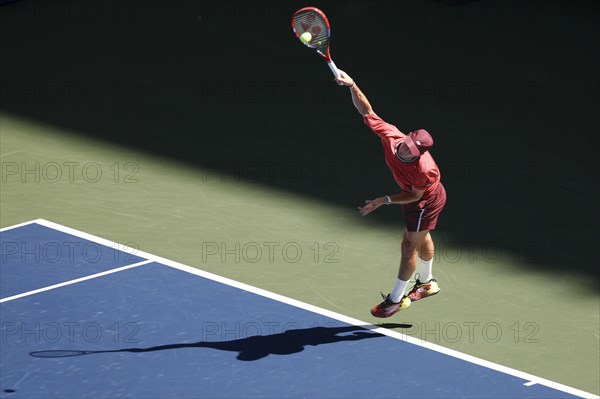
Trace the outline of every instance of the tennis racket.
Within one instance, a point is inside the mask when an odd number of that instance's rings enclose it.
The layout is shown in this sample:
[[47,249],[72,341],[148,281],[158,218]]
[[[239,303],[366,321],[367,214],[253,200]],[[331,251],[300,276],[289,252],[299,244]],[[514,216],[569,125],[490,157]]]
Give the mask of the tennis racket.
[[140,350],[134,348],[130,349],[126,349],[104,350],[91,351],[75,350],[49,350],[29,352],[30,356],[41,358],[59,358],[79,356],[93,354],[106,353],[129,352],[135,352]]
[[[46,350],[44,351],[40,351],[30,352],[30,356],[42,358],[58,358],[79,356],[88,354],[101,353],[105,351],[90,351],[68,350]],[[107,352],[112,352],[111,350]]]
[[[320,56],[324,58],[335,77],[339,77],[340,73],[330,55],[329,44],[331,31],[329,22],[325,14],[320,9],[313,7],[306,7],[300,9],[294,13],[292,20],[292,28],[297,38],[308,47],[317,52]],[[310,40],[304,42],[301,37],[305,38],[309,35],[301,36],[307,32],[310,34]]]

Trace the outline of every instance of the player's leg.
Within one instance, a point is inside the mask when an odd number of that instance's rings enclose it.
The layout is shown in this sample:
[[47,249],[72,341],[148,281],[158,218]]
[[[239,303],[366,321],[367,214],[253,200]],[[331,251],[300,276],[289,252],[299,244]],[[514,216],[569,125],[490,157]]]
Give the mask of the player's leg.
[[[416,282],[409,291],[408,296],[413,302],[436,294],[440,291],[437,281],[433,277],[432,268],[435,248],[431,234],[427,234],[418,249]],[[436,228],[438,218],[446,202],[446,191],[441,183],[437,189],[434,195],[427,200],[420,218],[420,227],[424,230],[432,231]]]
[[423,239],[418,249],[418,255],[420,259],[427,261],[433,259],[435,247],[433,240],[429,231],[428,231],[427,235]]
[[417,232],[405,231],[402,242],[402,256],[399,269],[398,279],[405,281],[409,280],[415,272],[417,268],[417,264],[418,252],[424,241],[429,234],[428,230]]
[[403,206],[406,228],[402,243],[402,257],[395,287],[390,294],[385,297],[383,302],[373,308],[370,312],[377,317],[388,317],[401,310],[409,307],[412,299],[417,300],[434,295],[440,290],[435,279],[423,283],[419,280],[410,290],[408,295],[404,295],[408,282],[417,269],[419,255],[423,256],[427,262],[423,267],[430,271],[433,259],[434,245],[429,231],[436,228],[438,217],[446,202],[446,194],[443,186],[440,182],[435,194],[426,200],[404,205]]
[[433,278],[432,271],[432,267],[434,255],[435,247],[430,232],[424,238],[419,247],[417,251],[418,252],[417,267],[417,273],[421,281],[428,281]]
[[410,299],[404,294],[407,287],[408,281],[415,271],[417,266],[417,250],[428,233],[428,231],[412,232],[405,230],[402,241],[402,257],[400,263],[397,281],[394,288],[391,293],[384,297],[384,301],[374,307],[371,311],[372,315],[376,317],[389,317],[397,312],[410,306]]
[[436,295],[440,290],[437,281],[433,278],[432,269],[434,254],[434,244],[430,234],[428,234],[423,240],[418,250],[416,282],[411,288],[407,295],[412,302],[431,296]]

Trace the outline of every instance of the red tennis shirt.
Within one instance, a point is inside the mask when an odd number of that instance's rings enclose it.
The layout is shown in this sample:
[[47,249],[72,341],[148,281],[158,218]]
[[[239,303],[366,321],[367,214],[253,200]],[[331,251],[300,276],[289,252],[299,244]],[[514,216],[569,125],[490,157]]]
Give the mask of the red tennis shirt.
[[399,160],[396,156],[396,146],[403,141],[406,135],[401,132],[394,126],[384,121],[375,113],[370,113],[364,117],[365,124],[376,134],[380,137],[383,145],[386,163],[391,171],[396,182],[405,191],[412,191],[413,187],[419,190],[424,190],[423,199],[427,198],[433,194],[440,183],[440,172],[437,165],[428,151],[424,153],[415,161],[411,163],[405,163]]

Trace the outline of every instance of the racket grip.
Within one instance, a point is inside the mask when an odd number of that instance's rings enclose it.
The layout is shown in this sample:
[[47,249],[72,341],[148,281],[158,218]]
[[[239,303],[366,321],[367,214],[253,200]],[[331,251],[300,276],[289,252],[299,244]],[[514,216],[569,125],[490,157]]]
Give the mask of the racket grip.
[[333,61],[334,60],[331,60],[327,62],[327,63],[330,69],[334,75],[334,76],[338,78],[340,77],[340,73],[335,64]]

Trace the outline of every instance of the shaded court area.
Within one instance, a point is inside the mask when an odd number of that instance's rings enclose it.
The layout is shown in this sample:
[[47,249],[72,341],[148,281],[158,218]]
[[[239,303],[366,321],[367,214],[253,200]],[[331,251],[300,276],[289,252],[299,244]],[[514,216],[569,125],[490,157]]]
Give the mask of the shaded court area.
[[[2,6],[2,47],[3,111],[66,128],[84,137],[94,137],[155,153],[199,167],[207,180],[250,181],[345,206],[355,206],[370,196],[397,189],[382,160],[378,140],[371,136],[353,109],[347,91],[336,86],[323,61],[298,44],[290,29],[292,11],[308,4],[298,1],[193,1],[63,2],[23,1]],[[589,288],[598,291],[598,156],[598,71],[600,62],[596,46],[599,30],[597,1],[417,1],[396,2],[376,1],[312,2],[326,12],[332,24],[332,54],[338,66],[356,78],[381,117],[405,131],[427,128],[437,141],[432,153],[440,166],[450,199],[441,226],[454,242],[479,248],[494,247],[544,271],[568,269],[589,278]],[[398,223],[386,215],[374,215],[381,224]],[[571,234],[564,234],[565,227],[577,227]],[[582,214],[589,223],[575,223]],[[564,208],[568,203],[577,203],[576,209]]]
[[[2,397],[127,395],[187,396],[188,390],[232,397],[291,396],[422,397],[541,397],[600,394],[598,203],[599,2],[490,0],[470,1],[231,1],[24,1],[0,2],[0,227],[27,223],[2,232],[0,290],[2,301]],[[403,223],[401,207],[384,207],[364,219],[355,209],[366,200],[399,190],[385,164],[380,145],[353,108],[348,91],[336,85],[325,63],[297,42],[289,26],[292,12],[309,4],[323,9],[332,23],[332,55],[337,65],[354,77],[381,117],[406,132],[425,127],[435,138],[433,153],[449,197],[434,236],[436,247],[434,273],[443,291],[433,299],[420,302],[381,325],[368,312],[396,277]],[[417,377],[423,365],[435,371],[431,386]],[[468,384],[449,386],[448,380],[468,375]]]

